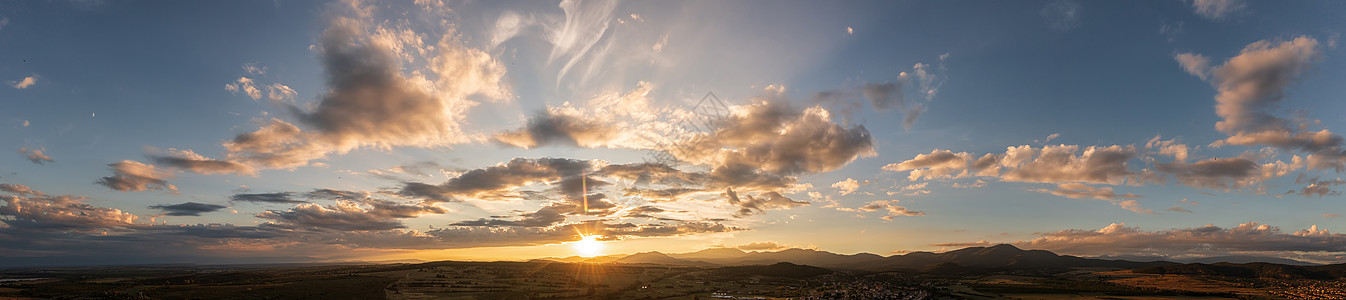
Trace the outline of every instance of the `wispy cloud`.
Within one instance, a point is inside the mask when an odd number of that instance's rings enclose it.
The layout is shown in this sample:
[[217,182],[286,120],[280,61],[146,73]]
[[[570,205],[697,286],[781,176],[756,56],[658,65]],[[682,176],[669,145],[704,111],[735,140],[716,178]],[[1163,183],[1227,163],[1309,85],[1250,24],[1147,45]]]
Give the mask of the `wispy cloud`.
[[35,73],[34,75],[26,77],[20,80],[10,82],[11,86],[17,89],[25,89],[30,87],[36,84],[38,79],[37,75]]

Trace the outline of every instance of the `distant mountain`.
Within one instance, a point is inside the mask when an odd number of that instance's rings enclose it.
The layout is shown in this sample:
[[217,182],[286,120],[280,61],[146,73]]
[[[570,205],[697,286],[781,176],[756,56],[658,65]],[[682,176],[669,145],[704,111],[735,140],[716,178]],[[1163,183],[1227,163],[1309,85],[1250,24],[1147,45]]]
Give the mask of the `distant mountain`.
[[544,259],[561,262],[616,263],[627,264],[656,264],[698,266],[724,266],[771,265],[783,262],[839,270],[848,270],[878,272],[903,270],[932,273],[951,273],[1015,269],[1065,269],[1083,267],[1107,267],[1127,269],[1150,266],[1176,264],[1171,262],[1136,262],[1132,261],[1093,259],[1062,255],[1043,250],[1023,250],[1007,244],[988,247],[971,247],[942,253],[918,252],[886,257],[869,253],[863,253],[848,255],[808,249],[789,249],[771,252],[763,251],[746,252],[731,248],[712,248],[690,253],[668,254],[657,252],[646,252],[623,256],[619,255],[590,258],[574,257]]
[[[1046,250],[1023,250],[1009,244],[1001,244],[989,247],[971,247],[942,253],[920,252],[891,256],[876,262],[867,262],[841,266],[846,269],[869,271],[918,270],[927,269],[945,263],[950,263],[960,267],[976,269],[1059,269],[1085,267],[1135,268],[1160,264],[1174,264],[1167,262],[1134,262],[1130,261],[1090,259],[1056,254]],[[946,266],[942,269],[949,269],[953,266]]]
[[697,266],[714,266],[715,264],[699,261],[695,261],[675,258],[659,252],[644,252],[623,257],[614,261],[614,263],[629,264],[653,264],[674,265]]
[[735,266],[718,268],[711,271],[714,275],[729,277],[767,276],[774,277],[794,278],[798,279],[807,278],[835,273],[828,269],[818,267],[803,265],[799,265],[786,262],[781,262],[769,265]]
[[1318,264],[1290,259],[1260,256],[1222,256],[1199,258],[1175,259],[1157,256],[1145,256],[1126,255],[1122,256],[1110,256],[1090,257],[1094,259],[1115,260],[1122,260],[1140,262],[1169,261],[1179,263],[1202,263],[1207,264],[1222,263],[1253,263],[1260,262],[1290,265],[1311,266]]
[[591,257],[573,256],[561,258],[551,257],[536,259],[531,260],[533,261],[548,261],[572,263],[609,263],[630,255],[619,254],[617,255],[612,255]]
[[1219,256],[1217,257],[1210,257],[1204,258],[1179,260],[1175,262],[1184,263],[1203,263],[1207,264],[1220,263],[1269,263],[1289,265],[1308,266],[1317,266],[1318,264],[1290,259],[1272,257],[1254,256]]
[[845,270],[871,272],[906,271],[933,274],[966,274],[993,271],[1026,270],[1069,270],[1074,268],[1095,267],[1130,269],[1140,273],[1210,275],[1242,277],[1323,279],[1346,277],[1346,264],[1322,265],[1287,259],[1252,256],[1225,256],[1186,260],[1186,264],[1168,261],[1161,257],[1129,256],[1087,258],[1058,254],[1043,250],[1024,250],[1008,244],[986,247],[972,247],[940,253],[914,252],[903,255],[883,256],[867,253],[847,255],[808,249],[789,249],[778,251],[757,251],[747,252],[732,248],[712,248],[689,253],[667,254],[656,252],[646,252],[629,255],[613,255],[587,258],[578,256],[540,259],[549,261],[564,262],[677,265],[688,266],[730,266],[716,269],[719,273],[732,274],[739,272],[771,276],[795,272],[809,277],[833,270]]
[[742,257],[748,254],[747,252],[734,248],[710,248],[690,253],[672,254],[668,255],[675,258],[692,260],[707,259],[733,259]]

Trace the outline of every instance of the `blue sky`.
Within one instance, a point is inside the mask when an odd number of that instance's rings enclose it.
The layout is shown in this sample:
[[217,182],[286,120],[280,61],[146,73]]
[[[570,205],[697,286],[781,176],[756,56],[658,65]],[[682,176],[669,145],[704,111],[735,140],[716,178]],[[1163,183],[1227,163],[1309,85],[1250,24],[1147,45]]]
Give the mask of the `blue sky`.
[[[744,246],[755,251],[807,246],[842,253],[902,253],[1004,243],[1077,255],[1148,255],[1183,257],[1240,254],[1285,257],[1320,262],[1343,262],[1340,192],[1346,149],[1340,136],[1344,69],[1338,46],[1346,4],[1323,1],[1287,2],[1236,1],[1058,2],[898,1],[825,3],[764,1],[702,2],[501,1],[329,2],[252,1],[219,3],[89,1],[0,3],[0,140],[11,149],[0,160],[3,265],[35,261],[82,263],[323,261],[401,259],[510,259],[575,255],[566,244],[585,235],[601,235],[607,254]],[[696,105],[710,92],[726,103],[717,116]],[[89,252],[91,246],[136,251]]]

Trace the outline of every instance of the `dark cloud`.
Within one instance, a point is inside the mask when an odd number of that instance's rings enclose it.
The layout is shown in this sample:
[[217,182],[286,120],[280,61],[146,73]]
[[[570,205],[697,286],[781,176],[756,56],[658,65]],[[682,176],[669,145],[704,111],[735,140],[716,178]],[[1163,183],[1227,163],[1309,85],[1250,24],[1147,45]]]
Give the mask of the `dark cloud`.
[[605,176],[613,177],[625,180],[631,180],[633,185],[646,185],[655,184],[676,186],[699,185],[705,184],[708,179],[705,173],[684,172],[668,165],[659,163],[634,163],[630,164],[618,164],[603,166],[598,174]]
[[286,204],[307,203],[308,201],[299,200],[295,199],[295,193],[289,192],[279,192],[275,193],[262,193],[240,194],[235,194],[229,197],[231,201],[235,201],[259,203],[275,203]]
[[1180,184],[1201,188],[1231,189],[1245,186],[1248,180],[1259,174],[1257,170],[1261,167],[1255,162],[1244,158],[1214,158],[1190,163],[1177,162],[1165,163],[1156,163],[1156,170],[1162,173],[1171,174]]
[[521,214],[519,220],[480,219],[472,221],[463,221],[451,224],[455,226],[485,226],[489,227],[506,226],[531,227],[549,227],[564,222],[566,218],[558,207],[549,206],[541,208],[537,212]]
[[766,210],[773,209],[786,209],[798,206],[808,205],[811,203],[804,201],[795,201],[776,192],[768,192],[760,194],[756,196],[750,195],[742,195],[742,199],[737,193],[731,189],[727,189],[723,196],[732,204],[737,205],[740,209],[733,215],[736,217],[743,217],[762,213]]
[[152,190],[164,190],[177,191],[177,187],[168,183],[167,179],[172,177],[171,173],[157,168],[153,165],[149,165],[134,161],[126,160],[120,162],[109,164],[114,174],[113,176],[100,178],[96,183],[117,191],[128,192]]
[[275,221],[274,226],[293,228],[319,230],[362,231],[400,229],[406,227],[397,219],[414,217],[424,214],[442,214],[448,212],[442,208],[431,205],[410,205],[380,200],[374,200],[363,203],[353,201],[339,200],[333,205],[321,205],[313,203],[304,203],[283,211],[273,210],[262,212],[255,216]]
[[233,161],[210,159],[195,153],[189,150],[182,150],[170,149],[171,154],[167,155],[150,155],[151,160],[158,164],[174,168],[181,169],[200,174],[231,174],[254,175],[256,171],[251,167],[238,162]]
[[166,216],[199,216],[203,213],[207,213],[217,211],[226,208],[226,206],[193,202],[184,203],[169,205],[158,205],[150,206],[147,208],[162,210]]
[[399,194],[410,197],[418,197],[440,202],[456,201],[463,197],[488,200],[498,200],[517,199],[521,197],[516,191],[517,188],[536,182],[550,183],[561,179],[566,176],[578,177],[591,166],[587,161],[560,158],[548,158],[532,159],[516,158],[505,164],[479,169],[470,170],[439,185],[433,185],[411,182],[405,183]]
[[496,134],[494,137],[496,141],[512,146],[523,148],[529,148],[552,145],[592,148],[607,144],[618,137],[620,133],[619,129],[603,122],[565,114],[559,111],[544,110],[529,118],[525,128]]
[[330,189],[316,189],[304,194],[305,197],[317,199],[334,200],[340,199],[345,200],[363,200],[371,197],[371,193],[362,191],[354,191]]

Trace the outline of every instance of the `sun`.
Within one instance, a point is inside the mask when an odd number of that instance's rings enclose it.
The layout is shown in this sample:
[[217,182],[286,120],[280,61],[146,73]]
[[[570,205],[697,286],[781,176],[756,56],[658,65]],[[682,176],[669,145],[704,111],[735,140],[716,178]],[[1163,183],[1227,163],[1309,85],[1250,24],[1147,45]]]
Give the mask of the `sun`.
[[604,246],[603,242],[599,241],[600,235],[581,235],[583,239],[576,241],[570,243],[573,249],[582,257],[592,257],[597,256],[602,253]]

